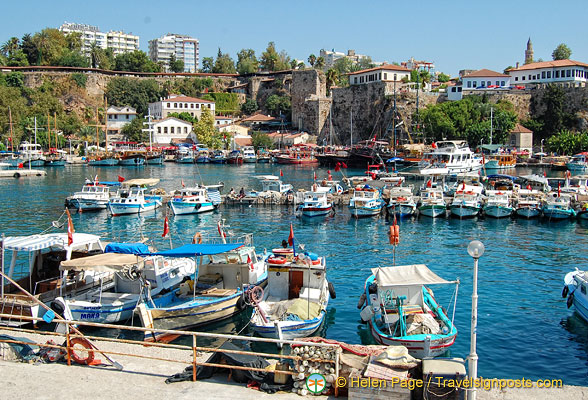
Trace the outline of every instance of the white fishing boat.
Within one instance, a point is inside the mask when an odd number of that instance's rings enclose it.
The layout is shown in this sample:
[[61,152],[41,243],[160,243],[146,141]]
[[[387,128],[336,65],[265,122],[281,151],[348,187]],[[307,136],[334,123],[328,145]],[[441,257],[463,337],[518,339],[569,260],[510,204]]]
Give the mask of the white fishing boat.
[[303,216],[310,217],[323,216],[332,212],[332,205],[328,198],[329,188],[318,187],[318,185],[314,184],[312,190],[305,192],[303,204],[299,205],[297,211]]
[[588,272],[580,270],[576,267],[577,270],[567,273],[564,279],[564,288],[562,293],[562,297],[567,299],[567,305],[569,309],[573,305],[577,313],[588,323]]
[[350,200],[349,207],[351,214],[356,218],[366,217],[379,215],[381,212],[385,203],[381,197],[381,192],[377,189],[366,185],[357,187],[353,190],[353,194]]
[[421,190],[420,195],[420,202],[418,206],[419,215],[423,215],[429,217],[434,218],[442,216],[445,216],[447,208],[446,202],[444,198],[443,187],[429,187]]
[[215,206],[212,201],[208,196],[208,191],[205,187],[195,186],[197,187],[183,188],[169,200],[168,205],[175,215],[190,214],[201,213],[215,210]]
[[194,163],[195,161],[195,154],[194,150],[190,147],[187,147],[183,146],[178,148],[174,161],[177,163]]
[[293,190],[293,186],[290,184],[284,184],[278,176],[270,175],[261,175],[259,176],[255,176],[260,182],[262,186],[262,190],[260,192],[254,191],[249,192],[249,196],[255,196],[272,194],[272,192],[276,192],[282,195]]
[[19,147],[19,154],[20,160],[24,166],[28,166],[35,167],[44,166],[46,158],[43,152],[41,145],[34,143],[23,142]]
[[390,215],[394,214],[400,217],[409,217],[416,214],[417,207],[417,203],[413,193],[413,185],[409,186],[393,186],[388,191],[388,196],[389,198],[387,206],[387,210]]
[[500,218],[509,217],[513,214],[514,210],[513,200],[512,195],[512,191],[502,190],[487,190],[486,192],[487,198],[486,203],[483,209],[485,215],[491,217],[496,218]]
[[243,148],[243,162],[246,163],[256,163],[257,161],[257,156],[253,147],[248,146]]
[[432,291],[428,286],[436,284],[456,284],[455,302],[453,306],[454,312],[457,299],[457,288],[460,280],[448,281],[440,277],[433,272],[424,264],[389,267],[372,268],[372,275],[367,278],[358,307],[363,308],[361,314],[362,320],[369,324],[371,333],[375,340],[380,344],[388,346],[405,346],[411,355],[418,358],[442,356],[454,343],[457,335],[457,329],[453,323],[453,315],[450,320],[447,314],[435,298]]
[[452,215],[459,218],[469,218],[477,216],[480,212],[482,208],[482,200],[481,189],[479,192],[477,186],[471,186],[464,183],[460,190],[456,191],[453,197],[450,208],[451,214]]
[[540,191],[536,190],[528,189],[519,189],[517,193],[517,197],[515,202],[516,206],[515,212],[517,217],[527,218],[527,219],[539,217],[542,212],[542,205],[544,197],[544,193]]
[[71,196],[66,199],[66,206],[82,211],[106,209],[110,198],[110,187],[107,185],[95,181],[95,182],[85,184],[80,192],[76,192]]
[[[247,307],[243,295],[248,288],[256,286],[264,287],[267,282],[266,264],[256,253],[252,243],[252,235],[233,239],[234,243],[191,244],[174,249],[152,254],[167,257],[196,257],[198,267],[195,280],[186,281],[178,288],[139,305],[138,312],[143,326],[147,328],[185,330],[223,320],[241,312]],[[145,337],[146,341],[167,340],[173,338],[153,332],[146,332]]]
[[573,156],[571,160],[567,163],[566,164],[567,169],[574,172],[582,172],[588,170],[588,152],[584,152]]
[[146,194],[147,186],[151,186],[158,183],[160,179],[134,179],[122,182],[122,187],[118,190],[116,195],[109,200],[108,205],[108,209],[113,216],[129,214],[137,214],[154,210],[162,205],[162,196]]
[[[53,309],[61,310],[69,318],[74,320],[101,323],[118,323],[130,319],[137,305],[145,301],[149,302],[160,293],[168,290],[181,283],[184,277],[192,276],[195,272],[196,268],[194,259],[186,258],[165,258],[161,256],[151,256],[143,257],[132,254],[105,253],[89,257],[62,262],[60,269],[66,273],[82,271],[110,272],[114,277],[107,282],[103,282],[97,287],[84,293],[56,298],[52,305]],[[147,246],[143,245],[148,253]]]
[[272,254],[266,261],[268,270],[268,285],[265,290],[261,301],[252,301],[255,306],[251,319],[250,326],[256,334],[266,337],[290,340],[313,335],[324,324],[329,297],[335,298],[335,292],[332,284],[327,280],[325,258],[308,252],[294,256],[292,249],[288,252],[280,251]]
[[[79,274],[69,275],[61,274],[59,267],[60,261],[84,257],[92,254],[101,253],[104,249],[99,236],[82,233],[73,233],[71,246],[68,242],[68,233],[52,233],[26,236],[4,237],[1,242],[2,258],[2,271],[39,300],[48,305],[58,296],[74,291],[79,293],[94,287],[100,280],[108,277],[104,274],[91,271],[83,271]],[[42,318],[46,310],[27,298],[14,286],[2,277],[1,284],[0,309],[2,313],[13,315],[5,323],[18,325],[31,323],[27,320],[20,320],[20,316]]]
[[560,220],[569,219],[576,216],[576,212],[572,205],[572,195],[567,193],[561,193],[561,190],[556,192],[550,192],[546,197],[543,204],[542,211],[545,218],[552,220]]
[[442,141],[436,143],[436,148],[431,152],[425,154],[422,160],[419,164],[419,170],[422,175],[443,175],[461,173],[465,172],[476,171],[482,168],[482,160],[474,155],[465,141]]

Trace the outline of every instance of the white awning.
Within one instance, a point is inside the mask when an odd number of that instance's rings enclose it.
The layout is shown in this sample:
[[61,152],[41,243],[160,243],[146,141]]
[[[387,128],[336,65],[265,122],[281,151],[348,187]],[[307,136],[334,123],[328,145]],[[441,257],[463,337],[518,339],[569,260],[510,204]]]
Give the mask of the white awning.
[[[27,251],[29,252],[43,249],[55,246],[62,248],[67,248],[68,238],[66,233],[56,233],[50,234],[24,236],[8,237],[4,238],[4,247],[6,250],[19,251]],[[94,243],[98,243],[100,240],[100,236],[82,233],[73,233],[73,239],[72,248],[76,248],[81,246],[85,246]]]
[[60,270],[72,270],[76,271],[87,270],[106,272],[111,271],[120,271],[127,267],[135,265],[139,267],[143,267],[143,258],[135,255],[128,254],[105,253],[92,256],[84,257],[66,261],[62,261],[60,265]]
[[444,284],[455,283],[455,281],[448,281],[438,276],[425,265],[423,264],[419,264],[415,265],[409,265],[390,267],[372,268],[372,273],[375,275],[378,286],[400,286],[440,284]]
[[123,182],[122,185],[127,187],[134,186],[152,186],[157,184],[160,180],[156,178],[149,178],[145,179],[130,179]]

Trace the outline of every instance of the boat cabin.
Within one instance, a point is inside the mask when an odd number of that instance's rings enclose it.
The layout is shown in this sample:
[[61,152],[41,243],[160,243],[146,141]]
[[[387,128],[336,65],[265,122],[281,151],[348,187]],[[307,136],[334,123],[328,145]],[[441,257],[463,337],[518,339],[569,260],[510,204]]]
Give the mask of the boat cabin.
[[292,184],[285,184],[281,181],[279,177],[271,175],[264,175],[256,177],[260,180],[262,186],[262,192],[275,191],[283,194],[293,189]]
[[315,302],[319,302],[322,291],[326,280],[324,258],[320,257],[312,253],[299,254],[294,258],[292,249],[279,249],[280,253],[270,256],[267,261],[268,273],[267,302],[273,302],[301,298]]

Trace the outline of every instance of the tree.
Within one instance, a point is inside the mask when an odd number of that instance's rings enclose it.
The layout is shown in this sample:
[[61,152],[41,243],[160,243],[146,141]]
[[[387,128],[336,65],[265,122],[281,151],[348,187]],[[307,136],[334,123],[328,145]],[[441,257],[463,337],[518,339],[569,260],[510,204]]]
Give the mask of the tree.
[[543,123],[543,130],[539,135],[545,138],[573,125],[574,114],[567,112],[565,107],[566,105],[566,98],[564,90],[559,85],[551,84],[547,86],[543,99],[543,102],[545,106],[545,111],[538,119]]
[[450,80],[450,76],[443,73],[441,73],[437,76],[437,80],[442,83],[448,82]]
[[35,44],[31,35],[27,33],[22,37],[21,42],[21,49],[27,58],[29,65],[36,65],[39,58],[39,51]]
[[169,62],[169,67],[171,71],[175,73],[179,73],[184,72],[184,61],[180,59],[176,59],[175,54],[171,54]]
[[372,60],[371,57],[367,56],[369,57],[362,57],[359,61],[357,65],[357,70],[361,70],[373,68],[375,67],[375,65]]
[[309,58],[308,56],[308,61],[312,68],[313,67],[314,69],[314,65],[315,63],[317,58],[314,54],[310,54]]
[[194,133],[196,134],[198,142],[204,145],[210,149],[216,149],[220,148],[222,144],[221,137],[214,127],[214,117],[208,108],[204,108],[201,115],[200,120],[194,124]]
[[318,57],[316,60],[315,65],[314,63],[314,68],[321,70],[325,67],[325,61],[324,57]]
[[19,43],[19,39],[16,37],[12,37],[7,41],[3,44],[0,50],[4,56],[8,57],[12,54],[19,50],[20,46]]
[[260,62],[261,69],[265,71],[276,71],[278,62],[280,58],[276,50],[274,42],[269,42],[267,48],[262,54]]
[[150,60],[146,53],[142,51],[138,50],[134,50],[133,52],[129,52],[118,54],[115,58],[114,62],[116,70],[121,71],[144,72],[160,72],[160,68],[157,64]]
[[261,148],[264,149],[271,149],[273,146],[273,142],[271,138],[266,134],[261,132],[253,132],[251,135],[253,148],[254,146],[255,150],[257,150]]
[[252,99],[247,99],[246,102],[241,105],[241,110],[244,114],[248,115],[253,113],[258,110],[258,105],[256,101]]
[[202,67],[201,72],[206,73],[212,73],[213,68],[214,64],[214,58],[212,57],[204,57],[202,60]]
[[194,116],[187,112],[183,112],[179,113],[175,112],[174,113],[170,113],[169,112],[168,117],[174,117],[183,120],[192,124],[194,124],[198,122],[198,118]]
[[571,155],[579,153],[588,150],[588,132],[575,132],[563,129],[551,137],[547,141],[547,147],[550,151],[554,151],[558,154]]
[[238,61],[236,66],[237,68],[237,72],[242,75],[254,73],[258,71],[259,66],[259,62],[256,57],[254,49],[241,49],[237,54]]
[[141,130],[145,128],[143,124],[146,120],[143,118],[134,118],[131,122],[123,126],[121,130],[121,134],[129,141],[140,142],[138,143],[149,141],[149,133]]
[[572,52],[572,51],[566,44],[562,43],[556,47],[552,53],[552,56],[553,60],[563,60],[570,59]]
[[329,95],[332,86],[336,85],[339,80],[339,73],[336,69],[332,68],[327,71],[326,76],[326,84],[327,92]]
[[60,58],[56,61],[56,65],[62,66],[77,67],[85,68],[89,67],[88,58],[84,56],[78,52],[73,50],[65,49]]
[[288,114],[291,110],[291,102],[289,96],[281,96],[274,94],[267,98],[265,103],[265,107],[272,115],[277,116],[284,114]]
[[235,63],[228,53],[223,53],[219,47],[218,51],[217,58],[212,69],[212,73],[234,74],[237,72],[235,67]]
[[154,79],[140,80],[121,77],[111,79],[106,88],[105,93],[109,104],[119,106],[130,106],[136,109],[139,114],[146,114],[148,110],[148,103],[157,101],[162,95],[159,85]]

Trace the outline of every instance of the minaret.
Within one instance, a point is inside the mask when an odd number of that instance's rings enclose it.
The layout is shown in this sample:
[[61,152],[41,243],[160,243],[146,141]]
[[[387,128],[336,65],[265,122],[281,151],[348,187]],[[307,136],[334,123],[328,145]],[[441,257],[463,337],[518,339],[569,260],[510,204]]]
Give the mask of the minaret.
[[529,38],[527,43],[527,47],[525,51],[525,59],[524,64],[528,64],[533,63],[533,56],[534,54],[532,44],[530,37]]

